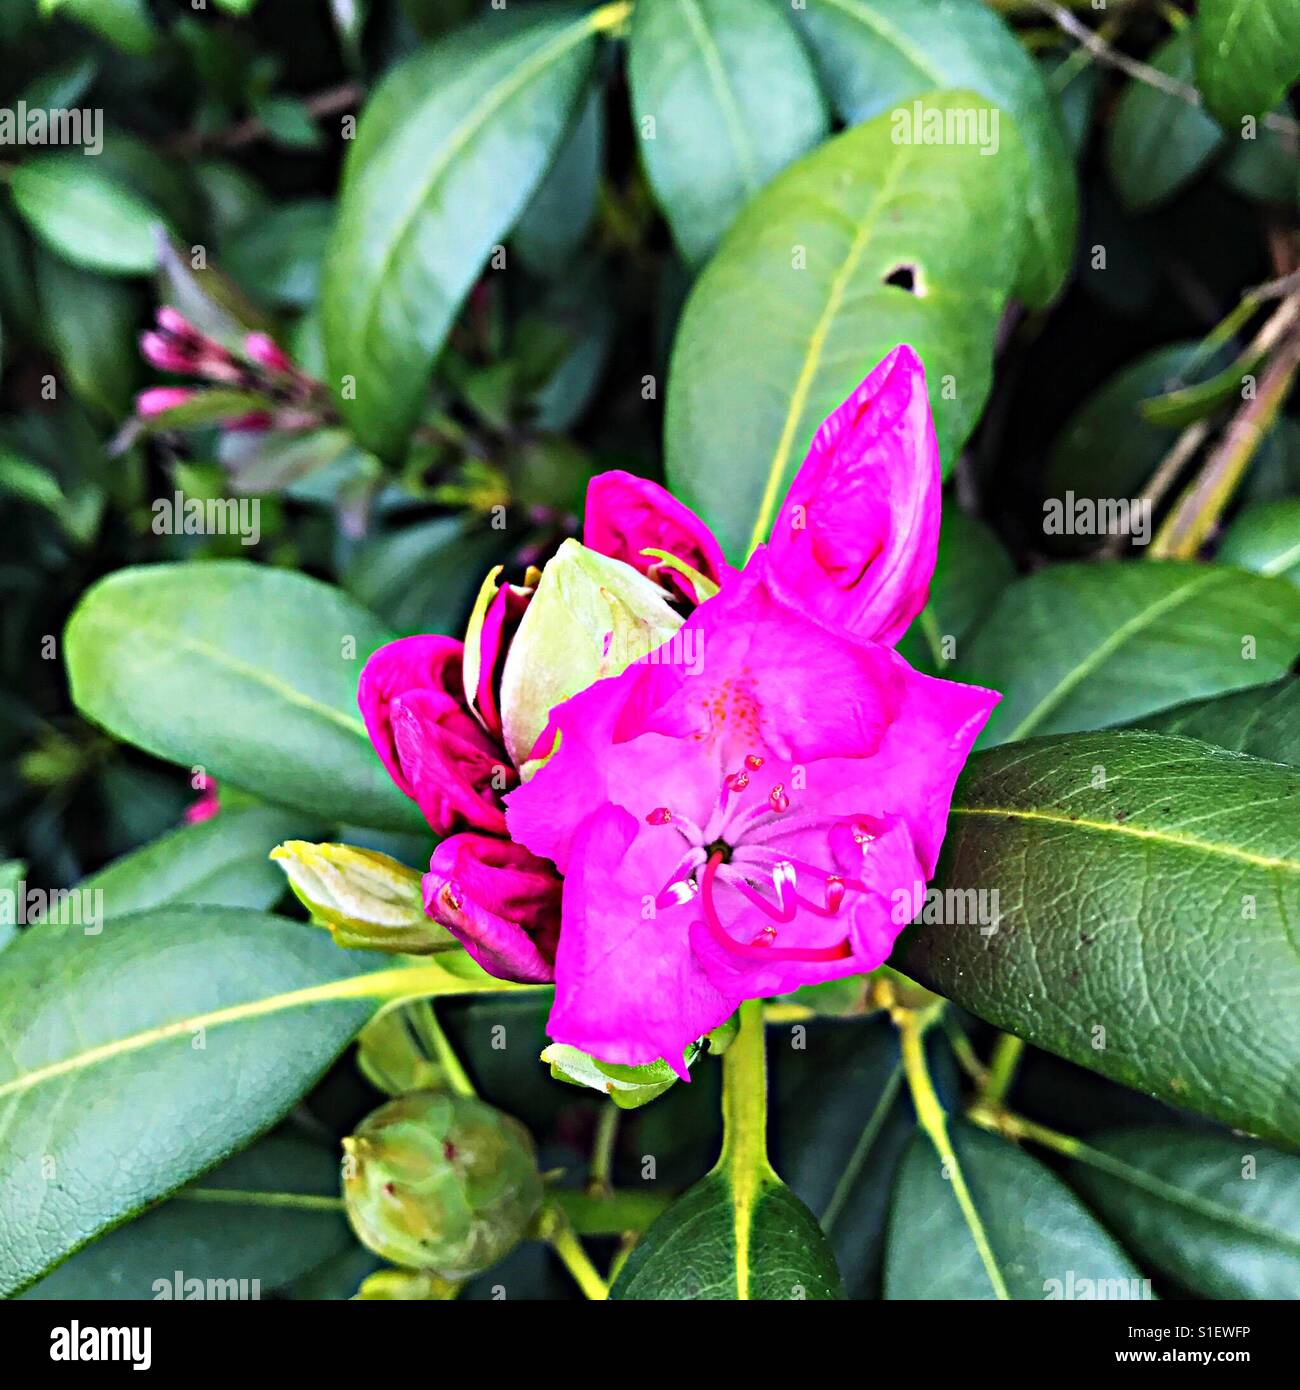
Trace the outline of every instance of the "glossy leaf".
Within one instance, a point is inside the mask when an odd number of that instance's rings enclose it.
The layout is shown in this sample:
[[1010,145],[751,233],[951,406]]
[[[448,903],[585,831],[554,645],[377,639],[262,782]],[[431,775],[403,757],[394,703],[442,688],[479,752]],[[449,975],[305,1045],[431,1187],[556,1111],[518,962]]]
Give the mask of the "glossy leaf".
[[1196,80],[1211,110],[1223,125],[1235,134],[1243,117],[1260,116],[1273,108],[1300,77],[1300,4],[1295,0],[1199,0],[1194,28]]
[[[975,145],[898,143],[888,114],[840,134],[779,175],[746,206],[692,291],[674,345],[666,407],[666,467],[673,489],[712,524],[732,560],[742,560],[751,540],[762,539],[818,425],[879,359],[900,342],[911,343],[925,363],[943,464],[950,470],[988,395],[994,331],[1025,251],[1021,190],[1024,158],[1009,121],[1002,121],[999,153],[987,159]],[[954,111],[963,119],[989,107],[971,93],[947,92],[926,96],[922,106],[941,122]],[[991,242],[983,228],[1007,229]]]
[[960,666],[965,674],[1005,694],[986,727],[985,745],[1037,735],[1118,724],[1184,701],[1275,680],[1286,672],[1300,647],[1300,595],[1284,579],[1255,576],[1231,567],[1175,562],[1146,561],[1056,565],[1011,584],[967,647]]
[[839,1299],[842,1295],[834,1257],[813,1215],[776,1177],[768,1177],[745,1202],[739,1202],[724,1172],[716,1170],[681,1197],[653,1224],[637,1244],[612,1289],[611,1299],[629,1300]]
[[64,645],[73,699],[84,715],[119,737],[173,762],[195,767],[268,800],[322,816],[390,829],[419,828],[419,812],[392,786],[367,737],[355,704],[356,681],[367,655],[392,638],[371,615],[340,592],[303,576],[239,561],[139,567],[118,571],[88,590],[69,621]]
[[1117,1165],[1113,1172],[1086,1160],[1072,1163],[1069,1177],[1130,1251],[1187,1288],[1206,1297],[1224,1299],[1293,1299],[1300,1284],[1300,1157],[1280,1152],[1249,1138],[1176,1129],[1136,1129],[1090,1137],[1089,1146]]
[[596,86],[588,97],[581,114],[514,230],[512,244],[528,268],[538,274],[554,277],[571,270],[571,261],[583,241],[595,215],[605,148],[605,122],[602,90]]
[[[1010,1298],[1032,1301],[1071,1299],[1143,1300],[1151,1297],[1149,1285],[1110,1234],[1093,1218],[1066,1185],[1037,1160],[1004,1140],[960,1123],[950,1125],[954,1149]],[[927,1137],[917,1133],[905,1155],[894,1186],[886,1251],[884,1296],[891,1300],[988,1300],[997,1296],[954,1194],[953,1184]]]
[[1173,736],[1126,731],[1043,739],[978,755],[960,783],[935,884],[982,899],[1001,916],[991,928],[949,924],[914,925],[905,932],[890,961],[900,969],[996,1026],[1122,1083],[1268,1138],[1300,1141],[1300,956],[1293,927],[1300,877],[1300,771]]
[[1218,560],[1261,574],[1281,576],[1300,586],[1300,499],[1291,499],[1248,508],[1235,519],[1222,536],[1217,555]]
[[391,72],[364,111],[348,158],[335,227],[327,253],[322,288],[323,323],[330,381],[345,419],[364,446],[383,456],[398,456],[417,420],[434,360],[461,304],[491,251],[515,222],[557,151],[590,71],[597,31],[609,21],[607,11],[579,12],[567,6],[518,16],[494,14],[422,51]]
[[1001,108],[1015,123],[1025,147],[1029,167],[1024,191],[1032,245],[1017,290],[1030,303],[1043,306],[1059,291],[1073,263],[1078,201],[1073,165],[1060,118],[1034,62],[1006,23],[980,0],[809,0],[793,11],[840,115],[854,125],[936,89],[970,88]]
[[781,8],[748,0],[638,0],[632,19],[628,58],[633,120],[649,179],[686,261],[697,265],[707,258],[742,206],[779,170],[819,142],[828,130],[828,114],[812,66]]

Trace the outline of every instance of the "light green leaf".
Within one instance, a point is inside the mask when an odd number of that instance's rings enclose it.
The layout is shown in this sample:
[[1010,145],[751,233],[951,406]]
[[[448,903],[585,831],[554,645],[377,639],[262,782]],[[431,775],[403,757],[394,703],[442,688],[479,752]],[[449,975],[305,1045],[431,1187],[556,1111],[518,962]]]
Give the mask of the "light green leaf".
[[[1224,143],[1223,133],[1207,112],[1174,95],[1133,77],[1122,93],[1109,126],[1106,151],[1111,180],[1124,203],[1133,211],[1146,211],[1175,196],[1202,168]],[[1194,76],[1191,32],[1184,30],[1172,36],[1151,55],[1150,64],[1161,73],[1188,84]]]
[[1260,116],[1274,108],[1300,76],[1300,4],[1295,0],[1200,0],[1193,28],[1196,79],[1209,107],[1224,127],[1236,133],[1243,116]]
[[1056,565],[1011,584],[965,650],[960,667],[966,674],[1004,693],[983,735],[986,745],[1037,735],[1116,725],[1183,701],[1275,680],[1286,672],[1300,647],[1300,595],[1284,579],[1260,577],[1232,567],[1176,562],[1143,561]]
[[1268,1138],[1300,1142],[1300,946],[1293,927],[1300,877],[1300,771],[1174,736],[1125,731],[1036,740],[977,755],[959,785],[936,883],[987,907],[990,925],[914,924],[901,938],[890,963],[996,1026],[1129,1086]]
[[151,753],[230,782],[262,798],[321,816],[389,829],[415,829],[422,823],[417,809],[392,784],[368,740],[356,704],[356,680],[368,655],[392,638],[371,615],[340,592],[303,576],[239,560],[121,569],[89,589],[72,615],[64,639],[72,697],[84,716]]
[[1300,585],[1300,499],[1291,499],[1249,507],[1232,522],[1221,539],[1218,552],[1218,560],[1264,575],[1284,577],[1293,584]]
[[[751,542],[762,539],[818,425],[884,355],[902,341],[916,348],[927,368],[942,460],[949,470],[978,417],[990,388],[993,334],[1024,254],[1023,155],[1010,122],[1002,120],[999,153],[987,159],[975,145],[897,143],[887,114],[842,133],[782,173],[747,205],[692,291],[674,345],[666,408],[666,468],[675,491],[711,523],[732,560],[742,560]],[[925,97],[924,107],[939,121],[989,108],[971,93],[945,92]]]
[[1249,1138],[1171,1128],[1126,1130],[1091,1138],[1087,1147],[1093,1154],[1071,1164],[1070,1178],[1131,1251],[1187,1288],[1214,1299],[1293,1299],[1300,1284],[1300,1157],[1280,1152]]
[[793,13],[811,47],[825,83],[841,115],[852,125],[899,107],[933,89],[967,88],[1000,107],[1015,123],[1023,141],[1029,167],[1022,194],[1027,206],[1032,248],[1023,265],[1018,291],[1031,304],[1043,306],[1059,291],[1072,265],[1078,217],[1078,195],[1073,163],[1058,112],[1032,59],[1007,25],[981,0],[808,0]]
[[[1038,1161],[1005,1141],[959,1122],[950,1125],[954,1148],[1010,1298],[1030,1301],[1097,1298],[1139,1301],[1151,1298],[1149,1285],[1115,1241],[1060,1180]],[[885,1298],[892,1300],[990,1300],[996,1295],[938,1155],[924,1135],[917,1134],[903,1159],[894,1187],[885,1260]]]
[[135,275],[151,273],[156,263],[155,229],[164,222],[160,214],[123,183],[103,172],[94,160],[79,154],[61,153],[41,156],[23,162],[12,173],[10,185],[15,207],[30,226],[53,250],[75,265],[109,274]]
[[[347,423],[365,446],[384,457],[399,456],[419,416],[432,366],[459,307],[491,251],[512,226],[555,155],[590,71],[597,32],[611,21],[611,6],[585,13],[564,6],[518,16],[493,14],[412,57],[391,73],[365,109],[346,167],[336,223],[327,254],[322,289],[322,315],[330,380]],[[343,377],[355,382],[355,391],[343,389]]]
[[157,36],[146,0],[40,0],[42,13],[49,15],[57,13],[71,18],[101,35],[122,52],[135,56],[142,56],[152,52]]
[[632,19],[628,58],[633,120],[648,177],[686,261],[697,265],[707,258],[742,206],[779,170],[818,143],[829,129],[826,107],[809,59],[781,9],[751,0],[638,0]]

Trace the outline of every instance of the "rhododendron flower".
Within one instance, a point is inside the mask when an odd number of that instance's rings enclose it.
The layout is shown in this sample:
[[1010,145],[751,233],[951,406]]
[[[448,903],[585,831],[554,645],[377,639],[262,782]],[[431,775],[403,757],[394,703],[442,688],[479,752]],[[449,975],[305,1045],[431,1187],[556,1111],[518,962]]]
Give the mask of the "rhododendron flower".
[[[891,352],[820,429],[776,521],[771,545],[758,547],[743,571],[689,617],[681,635],[696,631],[702,664],[643,662],[572,697],[552,712],[558,747],[533,779],[507,796],[509,832],[533,854],[552,861],[565,878],[550,1035],[612,1063],[641,1064],[664,1058],[685,1078],[684,1050],[745,1000],[876,968],[919,907],[941,845],[955,779],[998,696],[994,692],[919,675],[890,647],[925,604],[937,545],[940,474],[922,367],[909,348]],[[654,531],[635,516],[632,532]]]

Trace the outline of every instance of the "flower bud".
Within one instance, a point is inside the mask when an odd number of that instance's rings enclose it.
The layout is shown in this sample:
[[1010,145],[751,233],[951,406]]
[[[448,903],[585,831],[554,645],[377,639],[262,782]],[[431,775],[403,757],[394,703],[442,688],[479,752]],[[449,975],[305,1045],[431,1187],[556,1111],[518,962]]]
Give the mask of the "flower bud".
[[[677,1075],[667,1062],[660,1060],[641,1066],[617,1065],[600,1061],[577,1048],[566,1044],[552,1043],[541,1052],[541,1060],[549,1065],[553,1079],[593,1089],[607,1095],[621,1109],[639,1108],[661,1095],[677,1081]],[[700,1053],[699,1044],[692,1044],[685,1050],[685,1062],[688,1067]]]
[[382,853],[341,844],[316,844],[291,839],[273,850],[270,857],[282,867],[294,892],[316,921],[328,928],[339,946],[422,955],[457,947],[455,937],[424,914],[419,873]]
[[136,396],[135,407],[137,416],[143,419],[151,418],[188,403],[197,395],[196,391],[191,388],[181,387],[156,387],[141,392]]
[[598,680],[619,674],[630,664],[667,642],[682,624],[682,616],[673,610],[663,589],[625,563],[591,551],[572,539],[566,540],[544,568],[535,594],[522,618],[505,663],[501,681],[501,716],[506,747],[515,765],[523,769],[547,725],[551,709]]
[[439,843],[423,881],[425,911],[447,928],[486,971],[499,978],[523,982],[546,982],[554,979],[554,963],[559,934],[562,883],[552,866],[511,840],[464,832]]
[[344,1140],[343,1189],[349,1220],[362,1243],[385,1259],[407,1268],[430,1270],[449,1280],[478,1274],[505,1256],[527,1232],[542,1202],[542,1184],[532,1138],[518,1121],[476,1099],[417,1091],[387,1103],[367,1117],[352,1136]]
[[459,1293],[461,1285],[458,1281],[449,1281],[436,1274],[425,1271],[398,1269],[382,1269],[364,1279],[352,1301],[453,1301]]
[[243,341],[244,354],[250,361],[272,372],[283,374],[291,373],[293,369],[292,362],[275,341],[267,334],[260,332],[254,332],[246,335]]

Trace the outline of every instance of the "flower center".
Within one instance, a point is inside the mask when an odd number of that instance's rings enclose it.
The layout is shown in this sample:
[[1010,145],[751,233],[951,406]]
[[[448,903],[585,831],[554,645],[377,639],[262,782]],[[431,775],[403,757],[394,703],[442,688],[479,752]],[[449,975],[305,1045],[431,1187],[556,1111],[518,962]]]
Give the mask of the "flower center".
[[[800,909],[821,918],[837,917],[848,893],[867,891],[859,879],[792,858],[768,843],[771,836],[794,829],[826,828],[828,852],[854,850],[863,855],[884,827],[872,817],[789,816],[792,802],[782,783],[773,783],[764,798],[759,790],[749,790],[766,759],[750,753],[741,768],[725,776],[716,807],[703,827],[666,806],[657,806],[644,817],[647,825],[673,828],[683,841],[683,855],[664,889],[656,896],[657,907],[669,908],[690,903],[698,897],[706,929],[725,949],[753,959],[784,959],[810,962],[843,959],[853,954],[847,938],[828,946],[778,946],[778,927],[791,923]],[[747,941],[738,941],[721,921],[715,896],[724,885],[768,918]],[[798,891],[800,876],[818,884],[811,897]]]

